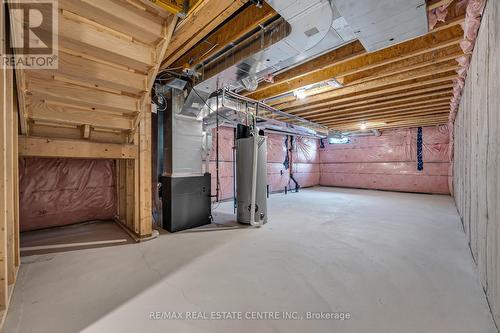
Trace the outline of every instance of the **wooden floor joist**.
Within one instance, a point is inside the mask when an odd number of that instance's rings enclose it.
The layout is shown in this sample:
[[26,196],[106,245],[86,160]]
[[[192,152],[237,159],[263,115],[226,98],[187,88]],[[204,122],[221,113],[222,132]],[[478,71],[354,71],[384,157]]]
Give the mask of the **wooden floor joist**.
[[458,45],[462,39],[463,33],[460,26],[454,26],[448,29],[434,33],[378,51],[372,53],[366,54],[356,46],[356,41],[338,50],[346,49],[351,50],[352,56],[339,61],[334,59],[326,59],[326,55],[312,60],[276,76],[273,83],[261,83],[256,91],[244,94],[250,97],[259,100],[286,93],[305,86],[330,79],[358,73],[414,57],[423,54],[446,48],[451,46]]
[[378,105],[386,105],[391,103],[408,102],[420,99],[425,99],[448,94],[448,95],[452,95],[450,90],[453,86],[452,82],[444,85],[433,86],[429,88],[419,89],[413,91],[397,94],[389,94],[384,96],[372,98],[368,98],[353,102],[342,103],[342,99],[336,100],[327,107],[313,108],[307,111],[289,112],[295,115],[312,117],[315,115],[320,115],[326,112],[330,113],[340,108],[355,108],[361,106],[366,106],[370,107]]
[[249,6],[240,12],[226,24],[215,30],[201,42],[197,44],[173,63],[169,66],[175,68],[184,67],[185,65],[189,68],[196,64],[200,64],[211,56],[222,50],[231,43],[241,38],[252,31],[260,25],[278,15],[269,4],[264,3],[262,7],[253,6]]
[[220,0],[216,1],[202,0],[200,4],[179,24],[175,31],[168,51],[165,55],[160,69],[168,68],[173,63],[210,33],[214,29],[233,14],[247,2],[243,0]]

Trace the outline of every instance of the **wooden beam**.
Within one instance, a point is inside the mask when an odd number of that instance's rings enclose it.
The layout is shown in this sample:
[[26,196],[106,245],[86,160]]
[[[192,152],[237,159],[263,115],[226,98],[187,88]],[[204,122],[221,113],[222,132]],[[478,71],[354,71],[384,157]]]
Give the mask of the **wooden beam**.
[[396,119],[396,120],[405,119],[414,116],[421,116],[434,115],[438,113],[449,115],[450,108],[449,103],[432,106],[427,106],[420,108],[405,108],[389,112],[377,114],[366,115],[350,116],[352,117],[347,116],[340,118],[331,119],[327,121],[320,121],[319,123],[327,125],[338,124],[348,124],[354,122],[384,121],[384,122]]
[[259,26],[277,15],[271,6],[264,2],[261,8],[252,5],[244,9],[228,22],[213,32],[202,41],[197,44],[181,57],[170,66],[176,68],[181,67],[191,67],[196,64],[200,64],[208,58],[225,48],[229,44],[241,38]]
[[331,112],[320,115],[313,117],[308,117],[307,119],[315,122],[319,122],[338,118],[346,115],[351,116],[356,116],[371,115],[386,111],[397,111],[403,108],[409,108],[413,110],[416,110],[420,108],[428,108],[429,106],[440,105],[449,105],[451,95],[449,95],[441,98],[431,99],[427,101],[421,101],[409,103],[400,104],[392,105],[388,107],[380,107],[366,108],[356,111],[352,111],[348,109],[335,112]]
[[99,62],[65,52],[60,50],[58,68],[54,70],[49,70],[45,69],[41,70],[28,70],[27,73],[38,73],[42,70],[46,73],[49,71],[55,75],[61,75],[97,88],[102,87],[125,92],[132,94],[138,95],[146,91],[146,80],[145,75],[125,69],[115,67],[105,63]]
[[[6,148],[7,144],[6,127],[6,115],[8,111],[8,100],[9,96],[7,70],[0,66],[0,86],[2,94],[1,106],[2,108],[0,116],[0,310],[7,310],[9,297],[8,296],[8,259],[9,259],[7,242],[8,238],[8,232],[7,227],[8,219],[7,212],[8,208],[7,201],[7,196],[10,195],[7,191],[7,163]],[[1,6],[2,19],[3,19],[3,6]],[[4,29],[1,27],[0,29],[3,35]],[[3,25],[6,20],[2,20],[1,23]],[[4,37],[2,41],[5,42]],[[6,316],[4,313],[2,317]]]
[[422,98],[429,98],[446,94],[451,94],[453,85],[453,83],[443,85],[435,86],[429,88],[419,89],[412,91],[391,95],[387,95],[380,97],[362,99],[358,101],[343,104],[341,99],[334,101],[326,107],[316,108],[304,111],[300,110],[294,111],[289,113],[300,116],[313,116],[341,108],[364,106],[381,105],[387,103],[396,103],[408,101],[413,101]]
[[328,107],[333,102],[339,102],[358,101],[373,98],[371,97],[382,98],[392,96],[391,94],[395,93],[400,96],[410,93],[412,89],[417,89],[422,87],[431,88],[437,84],[441,84],[445,83],[450,84],[451,81],[457,77],[457,74],[452,74],[420,82],[413,82],[406,84],[402,84],[368,92],[364,91],[353,94],[347,97],[335,98],[312,105],[309,107],[305,105],[284,110],[287,112],[293,112],[292,109],[308,110],[314,107]]
[[[137,106],[141,112],[151,112],[151,108],[148,109],[145,107],[147,102],[151,98],[150,93],[154,83],[160,67],[162,61],[167,50],[169,46],[175,29],[177,25],[178,19],[177,17],[173,17],[169,23],[165,22],[164,30],[162,34],[162,40],[159,45],[157,45],[155,53],[155,62],[153,68],[149,72],[147,76],[146,91],[143,95],[139,101]],[[141,119],[143,119],[142,115],[138,114],[135,118],[134,123],[132,129],[129,134],[129,141],[132,141],[135,136],[135,132],[138,126]]]
[[[420,120],[416,120],[400,121],[383,124],[377,124],[373,125],[367,124],[367,129],[380,129],[378,130],[401,128],[411,128],[423,126],[435,126],[449,123],[447,117],[444,118]],[[348,131],[359,131],[359,124],[353,125],[338,127],[333,126],[328,128],[333,130]]]
[[435,32],[447,29],[450,27],[458,25],[461,25],[465,20],[465,14],[463,14],[461,15],[445,21],[446,22],[438,22],[431,31]]
[[207,0],[204,0],[179,24],[174,33],[169,49],[165,55],[165,59],[161,65],[161,69],[169,67],[175,61],[200,41],[219,25],[232,15],[247,2],[243,0],[221,0],[215,1]]
[[28,91],[34,99],[38,98],[42,100],[55,101],[70,104],[77,106],[93,108],[94,110],[112,111],[120,113],[136,113],[140,110],[137,105],[137,98],[119,94],[112,93],[91,88],[70,83],[58,80],[51,76],[49,72],[45,73],[39,72],[30,72],[28,76]]
[[[16,82],[17,88],[17,94],[19,110],[19,123],[21,134],[26,135],[29,133],[28,123],[25,111],[26,108],[25,105],[26,79],[24,74],[24,70],[16,66],[15,71]],[[0,22],[0,29],[2,36],[2,45],[6,47],[12,41],[16,42],[16,43],[20,42],[20,36],[23,35],[21,31],[16,31],[20,27],[17,25],[12,25],[9,28],[6,24],[7,20],[4,17],[8,14],[3,15],[3,10],[2,15],[4,16]],[[16,6],[11,2],[9,4],[9,8]],[[18,55],[16,51],[13,51],[14,55]],[[4,50],[8,52],[9,54],[10,50]]]
[[[463,32],[459,25],[451,28],[433,33],[381,50],[367,54],[357,49],[356,44],[352,43],[335,51],[339,52],[345,48],[351,48],[352,57],[343,58],[335,57],[335,53],[330,53],[307,62],[281,74],[275,76],[274,83],[261,83],[255,92],[246,93],[249,97],[259,100],[290,92],[296,89],[312,84],[343,76],[350,75],[403,60],[423,54],[456,45],[463,39]],[[342,52],[348,53],[348,49]]]
[[153,56],[153,49],[148,45],[124,39],[109,33],[101,31],[96,27],[89,26],[88,24],[77,22],[60,15],[59,18],[59,26],[60,46],[80,52],[81,52],[93,57],[100,58],[107,61],[125,65],[136,70],[143,72],[147,71],[152,66]]
[[[141,114],[142,118],[139,125],[139,158],[138,162],[139,186],[139,224],[138,228],[140,237],[146,237],[152,235],[152,154],[151,131],[151,112],[142,112]],[[150,109],[150,104],[145,106]]]
[[178,20],[177,16],[173,17],[169,23],[165,23],[164,30],[162,34],[163,38],[161,42],[157,47],[155,53],[155,62],[153,68],[149,71],[147,81],[146,87],[146,91],[140,103],[140,109],[143,110],[147,99],[149,95],[159,70],[162,61],[169,46]]
[[164,8],[156,4],[150,0],[124,0],[124,1],[133,6],[147,12],[152,14],[155,16],[164,18],[168,18],[172,13]]
[[122,144],[102,143],[74,140],[58,139],[54,139],[35,137],[29,137],[19,136],[19,156],[40,157],[82,158],[109,159],[134,159],[138,158],[138,145]]
[[103,25],[131,36],[135,39],[148,44],[153,44],[157,42],[162,30],[162,19],[157,16],[126,3],[123,1],[109,1],[81,0],[77,1],[71,0],[59,0],[59,8],[67,10]]
[[354,60],[360,58],[367,53],[362,45],[359,41],[354,41],[324,55],[311,60],[303,64],[290,69],[282,73],[275,75],[272,83],[261,82],[256,90],[251,92],[242,92],[242,94],[251,98],[259,100],[286,93],[307,85],[327,80],[335,77],[340,73],[352,68],[350,65]]
[[[18,270],[19,236],[16,232],[18,231],[17,224],[16,198],[18,198],[17,185],[19,181],[17,175],[17,161],[18,157],[14,145],[17,134],[17,107],[15,99],[15,93],[14,74],[12,69],[0,66],[0,93],[2,97],[0,100],[0,331],[5,320]],[[0,6],[0,41],[1,45],[9,45],[8,40],[8,28],[6,25],[6,17],[5,6]]]
[[446,5],[452,2],[454,0],[439,0],[432,3],[427,6],[427,10],[430,11],[436,8],[440,7],[444,5]]
[[439,64],[445,65],[453,63],[457,63],[455,59],[464,54],[458,44],[442,49],[433,51],[414,57],[401,61],[379,67],[373,69],[342,77],[343,83],[345,86],[368,81],[406,72],[413,70],[422,69],[428,66]]
[[277,107],[281,109],[293,108],[320,103],[328,99],[369,90],[381,90],[383,87],[391,85],[400,84],[406,81],[421,79],[420,86],[425,85],[427,80],[426,77],[429,79],[436,75],[455,71],[458,67],[457,63],[445,66],[439,65],[429,66],[423,70],[414,70],[374,80],[340,88],[329,92],[307,97],[303,99],[298,99],[292,102],[283,103]]
[[120,115],[116,115],[76,108],[69,105],[52,104],[45,102],[33,102],[28,109],[28,114],[31,119],[47,122],[51,122],[63,124],[69,124],[78,125],[87,124],[93,127],[122,130],[127,131],[132,130],[133,119]]

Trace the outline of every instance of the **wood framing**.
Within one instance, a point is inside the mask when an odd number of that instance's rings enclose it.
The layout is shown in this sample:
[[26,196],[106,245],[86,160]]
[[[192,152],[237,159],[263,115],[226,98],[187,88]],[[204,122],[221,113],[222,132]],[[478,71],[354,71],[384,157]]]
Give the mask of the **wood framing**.
[[[119,1],[59,0],[59,7],[59,49],[57,69],[18,69],[16,72],[20,118],[20,130],[19,143],[15,145],[20,157],[32,157],[115,159],[119,165],[126,165],[127,169],[118,176],[119,187],[127,190],[125,199],[120,197],[120,203],[127,202],[127,215],[117,212],[117,216],[124,226],[139,238],[150,236],[152,231],[151,216],[151,156],[151,108],[148,101],[153,83],[170,44],[179,17],[148,1],[136,0]],[[240,7],[244,2],[226,1],[224,9]],[[192,17],[199,16],[203,11],[193,11]],[[211,1],[209,6],[216,7],[218,2]],[[14,34],[12,38],[19,38],[21,34]]]
[[101,143],[77,140],[41,138],[37,137],[29,137],[19,136],[19,156],[34,157],[76,158],[103,159],[134,159],[138,158],[138,146],[131,144],[123,144]]
[[[390,111],[395,110],[399,107],[414,107],[422,109],[432,103],[447,102],[453,87],[452,81],[457,78],[456,70],[460,67],[455,60],[464,54],[460,46],[464,33],[460,23],[464,22],[465,8],[452,1],[449,6],[445,22],[438,22],[428,34],[375,52],[367,53],[359,41],[354,41],[332,51],[281,72],[274,76],[272,82],[261,82],[255,91],[242,91],[243,95],[266,103],[280,110],[329,126],[337,124],[333,121],[337,116],[340,121],[346,112],[356,111],[356,115],[370,116],[393,115]],[[176,68],[194,65],[203,61],[222,48],[234,41],[238,24],[235,20],[229,20],[206,38],[207,43],[199,43],[185,49],[163,64]],[[293,91],[306,88],[306,98],[300,99],[294,96]],[[434,1],[429,3],[429,11],[449,2]],[[332,87],[327,84],[332,78],[341,83],[341,88]],[[246,17],[244,13],[257,10],[248,6],[236,16]],[[267,16],[262,13],[254,18],[257,22]],[[401,121],[406,116],[401,112]]]
[[[9,68],[0,67],[0,89],[1,95],[0,112],[0,329],[5,319],[9,305],[20,262],[19,253],[19,212],[17,203],[19,198],[18,178],[17,135],[17,129],[18,105],[15,93],[14,71]],[[7,46],[8,38],[5,25],[6,19],[4,6],[0,6],[0,43]]]
[[249,33],[262,24],[278,15],[269,4],[264,3],[262,7],[253,6],[249,6],[240,12],[227,23],[215,30],[200,43],[197,44],[173,63],[170,66],[174,68],[185,67],[191,68],[193,65],[200,64],[211,56],[222,50],[228,45]]
[[206,0],[202,0],[199,4],[177,27],[174,33],[169,49],[166,53],[163,61],[161,65],[162,69],[168,67],[210,33],[214,29],[228,18],[244,5],[248,1],[242,0],[220,0],[216,1]]

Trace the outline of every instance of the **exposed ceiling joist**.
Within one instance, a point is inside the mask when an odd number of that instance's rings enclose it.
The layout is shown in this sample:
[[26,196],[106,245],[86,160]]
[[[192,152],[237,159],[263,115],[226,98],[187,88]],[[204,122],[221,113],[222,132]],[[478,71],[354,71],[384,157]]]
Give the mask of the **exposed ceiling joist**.
[[393,103],[411,101],[422,99],[430,98],[434,96],[439,96],[445,94],[451,94],[450,88],[454,85],[450,83],[444,85],[431,87],[403,93],[373,98],[370,98],[354,102],[347,103],[331,104],[326,108],[317,108],[306,111],[290,112],[295,115],[311,117],[315,115],[322,114],[326,112],[330,113],[338,108],[349,108],[351,109],[360,106],[366,106],[370,107],[380,105],[385,105],[389,103]]
[[247,2],[243,0],[220,0],[216,1],[206,0],[202,0],[202,2],[181,21],[174,32],[169,48],[166,53],[164,59],[160,68],[163,69],[168,67],[209,34],[213,30],[217,27],[244,5]]
[[[367,129],[384,129],[399,128],[410,127],[429,126],[442,125],[448,123],[448,115],[436,117],[436,116],[425,117],[409,118],[405,120],[391,121],[381,121],[365,122]],[[329,128],[333,130],[348,131],[360,131],[360,123],[352,123],[347,125],[333,125]]]
[[386,111],[391,111],[403,109],[407,109],[416,110],[420,108],[426,108],[430,106],[438,105],[448,105],[451,97],[449,94],[448,96],[444,96],[427,100],[423,102],[421,101],[416,102],[408,103],[397,104],[385,107],[377,107],[365,109],[357,110],[343,110],[336,112],[331,112],[328,114],[322,115],[318,117],[313,117],[307,118],[317,122],[322,122],[333,119],[340,119],[344,116],[349,115],[347,116],[357,115],[361,116],[379,113]]
[[360,124],[368,122],[379,122],[402,121],[414,118],[439,117],[448,116],[449,111],[446,107],[440,106],[442,107],[437,107],[424,109],[416,111],[417,110],[402,110],[397,114],[390,114],[376,115],[364,117],[357,117],[341,119],[337,121],[329,123],[324,123],[330,127],[337,126],[341,126],[348,125],[354,123]]
[[309,106],[323,102],[326,100],[331,99],[350,94],[358,93],[369,90],[379,90],[383,87],[402,83],[408,81],[420,79],[420,82],[414,82],[415,86],[421,86],[425,85],[427,80],[432,78],[439,74],[452,73],[459,67],[457,63],[444,66],[439,64],[426,67],[425,70],[414,70],[378,79],[349,86],[313,96],[308,97],[304,99],[285,103],[279,105],[278,109],[299,108]]
[[253,6],[249,6],[244,9],[228,22],[213,32],[192,48],[173,63],[171,67],[176,68],[186,66],[191,67],[192,65],[201,63],[210,57],[223,49],[233,42],[241,38],[255,29],[260,25],[268,21],[278,14],[265,2],[262,7]]
[[274,83],[262,83],[254,92],[246,93],[249,97],[259,100],[286,93],[308,85],[338,77],[354,74],[414,57],[423,54],[455,45],[458,45],[463,36],[463,32],[459,26],[454,26],[450,28],[433,33],[378,51],[372,53],[366,54],[352,43],[333,52],[352,54],[349,58],[344,57],[339,62],[326,55],[312,60],[289,70],[274,77]]

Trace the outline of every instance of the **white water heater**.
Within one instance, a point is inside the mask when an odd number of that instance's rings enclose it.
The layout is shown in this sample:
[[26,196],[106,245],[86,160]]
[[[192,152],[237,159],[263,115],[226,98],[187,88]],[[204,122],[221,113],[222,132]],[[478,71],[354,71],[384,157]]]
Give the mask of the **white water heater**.
[[[237,221],[244,224],[259,225],[267,223],[267,139],[264,135],[253,135],[248,127],[243,125],[238,125],[236,146],[237,148],[236,158],[237,210]],[[252,214],[252,200],[253,196],[255,197],[254,214]],[[254,159],[254,152],[257,151],[256,162]],[[252,183],[255,179],[255,185]]]

